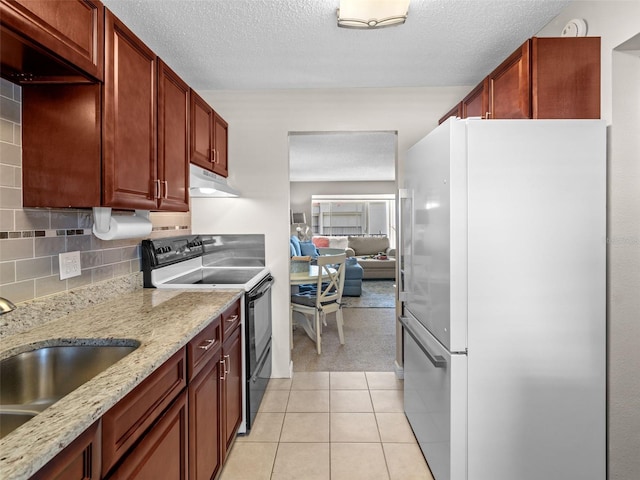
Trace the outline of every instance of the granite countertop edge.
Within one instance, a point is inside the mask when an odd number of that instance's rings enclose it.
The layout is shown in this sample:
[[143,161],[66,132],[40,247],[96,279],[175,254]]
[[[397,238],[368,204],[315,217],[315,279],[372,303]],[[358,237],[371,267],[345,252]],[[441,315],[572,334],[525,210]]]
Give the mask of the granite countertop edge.
[[0,359],[43,346],[82,344],[87,345],[103,344],[140,345],[137,349],[58,401],[26,423],[0,440],[0,471],[4,480],[26,480],[60,452],[168,359],[185,345],[217,316],[243,295],[244,291],[237,289],[207,291],[207,290],[140,289],[117,297],[112,300],[77,311],[23,332],[3,338],[0,344]]

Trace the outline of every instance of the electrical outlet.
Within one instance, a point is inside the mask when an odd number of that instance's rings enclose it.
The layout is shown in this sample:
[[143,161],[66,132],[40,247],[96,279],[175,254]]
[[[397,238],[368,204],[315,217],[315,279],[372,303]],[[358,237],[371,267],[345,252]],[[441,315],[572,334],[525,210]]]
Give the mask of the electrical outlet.
[[80,251],[73,251],[75,252],[59,253],[59,271],[61,280],[74,277],[81,275],[81,270]]

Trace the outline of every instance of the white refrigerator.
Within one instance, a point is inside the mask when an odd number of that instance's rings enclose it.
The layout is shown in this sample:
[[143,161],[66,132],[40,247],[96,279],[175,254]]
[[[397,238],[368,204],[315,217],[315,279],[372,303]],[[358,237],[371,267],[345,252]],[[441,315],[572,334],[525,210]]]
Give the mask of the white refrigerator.
[[605,393],[606,367],[605,282],[606,220],[606,127],[602,120],[488,120],[450,118],[410,149],[404,163],[403,183],[399,196],[400,239],[399,253],[404,347],[404,410],[436,480],[603,480],[605,476]]

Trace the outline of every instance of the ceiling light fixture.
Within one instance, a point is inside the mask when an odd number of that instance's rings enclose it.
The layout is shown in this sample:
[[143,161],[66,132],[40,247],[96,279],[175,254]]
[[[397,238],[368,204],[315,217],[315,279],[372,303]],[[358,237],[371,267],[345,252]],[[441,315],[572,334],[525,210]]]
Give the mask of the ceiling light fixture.
[[402,24],[406,21],[410,0],[340,0],[340,5],[337,11],[337,23],[339,27],[349,28],[372,29]]

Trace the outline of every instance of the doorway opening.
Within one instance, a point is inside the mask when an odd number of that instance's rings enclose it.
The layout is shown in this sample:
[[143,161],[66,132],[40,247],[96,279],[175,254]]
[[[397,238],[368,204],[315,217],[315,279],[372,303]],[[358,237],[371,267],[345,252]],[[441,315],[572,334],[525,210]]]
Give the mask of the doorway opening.
[[[333,243],[325,246],[348,252],[348,238],[386,237],[391,247],[396,245],[395,210],[397,155],[397,131],[369,131],[365,132],[289,132],[290,193],[291,218],[306,220],[305,226],[296,224],[290,233],[307,232],[303,240],[310,241],[320,237]],[[362,279],[362,293],[357,296],[342,296],[345,345],[340,345],[335,318],[330,315],[322,331],[322,353],[318,356],[315,345],[302,328],[294,328],[292,358],[294,371],[396,371],[397,343],[395,270],[387,279]]]

